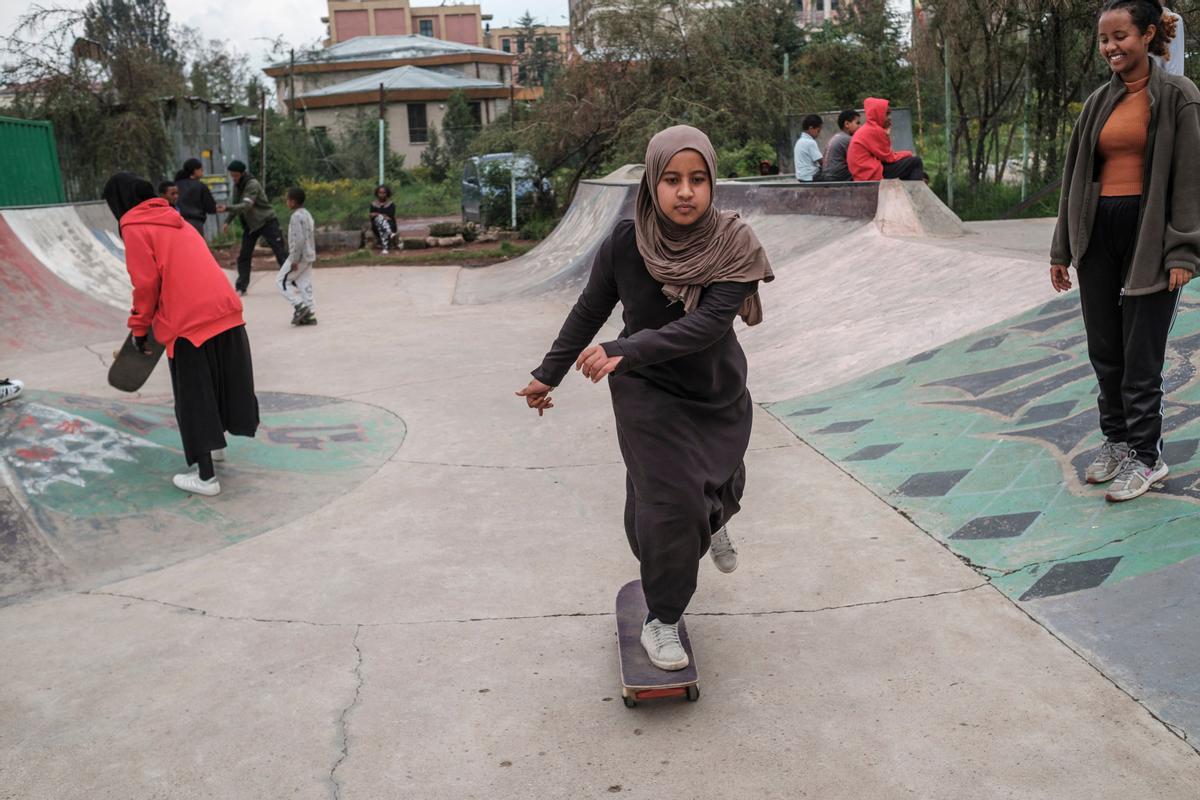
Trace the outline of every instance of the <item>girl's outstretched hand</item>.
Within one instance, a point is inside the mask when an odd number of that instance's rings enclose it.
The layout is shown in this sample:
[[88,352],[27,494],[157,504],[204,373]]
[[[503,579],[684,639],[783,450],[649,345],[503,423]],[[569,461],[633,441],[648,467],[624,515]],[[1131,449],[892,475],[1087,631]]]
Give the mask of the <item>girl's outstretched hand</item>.
[[1070,278],[1068,266],[1056,264],[1051,266],[1050,271],[1051,283],[1056,292],[1060,293],[1071,289],[1072,285]]
[[555,406],[549,395],[553,388],[533,378],[526,387],[516,392],[516,396],[525,398],[529,408],[538,410],[539,416],[543,416],[545,411]]
[[608,356],[601,345],[592,345],[581,353],[576,362],[576,369],[582,371],[583,375],[594,383],[598,382],[613,372],[622,360],[624,356]]

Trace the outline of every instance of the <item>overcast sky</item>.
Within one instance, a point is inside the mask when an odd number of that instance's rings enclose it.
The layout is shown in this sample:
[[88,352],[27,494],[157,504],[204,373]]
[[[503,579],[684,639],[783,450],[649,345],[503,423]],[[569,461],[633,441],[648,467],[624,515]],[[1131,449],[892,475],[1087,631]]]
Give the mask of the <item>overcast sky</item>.
[[[174,24],[197,27],[205,37],[226,40],[242,52],[251,56],[253,63],[261,66],[268,61],[264,53],[267,43],[256,38],[273,39],[280,36],[297,47],[309,45],[323,38],[326,30],[319,19],[326,14],[327,6],[324,0],[165,0]],[[482,0],[483,13],[493,15],[492,26],[506,26],[522,16],[527,9],[543,24],[567,24],[568,0]],[[80,8],[86,5],[85,0],[0,0],[0,33],[11,32],[17,19],[34,6]],[[417,0],[416,5],[439,5],[432,0]]]

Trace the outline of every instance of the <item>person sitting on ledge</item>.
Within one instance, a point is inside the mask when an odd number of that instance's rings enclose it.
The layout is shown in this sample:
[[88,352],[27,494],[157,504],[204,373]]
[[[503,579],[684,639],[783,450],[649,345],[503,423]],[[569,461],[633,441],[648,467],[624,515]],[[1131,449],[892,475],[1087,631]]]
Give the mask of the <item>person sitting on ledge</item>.
[[909,151],[893,151],[890,130],[892,125],[888,99],[868,98],[864,101],[866,121],[854,134],[847,151],[847,162],[854,181],[877,181],[885,179],[916,180],[927,180],[922,160]]

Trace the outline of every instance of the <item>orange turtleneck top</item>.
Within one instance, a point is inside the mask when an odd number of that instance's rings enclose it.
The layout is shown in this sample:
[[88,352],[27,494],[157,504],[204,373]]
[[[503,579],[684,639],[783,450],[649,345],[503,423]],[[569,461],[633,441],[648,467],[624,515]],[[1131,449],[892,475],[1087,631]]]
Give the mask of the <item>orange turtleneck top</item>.
[[1151,116],[1149,98],[1146,88],[1149,81],[1148,77],[1132,83],[1126,82],[1127,94],[1115,107],[1100,133],[1097,149],[1101,162],[1100,176],[1101,196],[1124,196],[1141,195],[1144,170],[1144,158]]

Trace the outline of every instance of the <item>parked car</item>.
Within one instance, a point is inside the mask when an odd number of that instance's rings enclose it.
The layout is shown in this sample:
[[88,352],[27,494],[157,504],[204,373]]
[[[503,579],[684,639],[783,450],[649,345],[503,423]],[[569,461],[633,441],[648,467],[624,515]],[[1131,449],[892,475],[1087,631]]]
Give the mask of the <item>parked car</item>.
[[537,165],[530,156],[510,153],[497,153],[470,157],[463,169],[461,210],[463,222],[477,222],[484,225],[508,225],[510,221],[509,177],[508,168],[515,162],[518,221],[526,219],[539,209],[548,206],[552,209],[553,193],[549,180],[537,180]]

